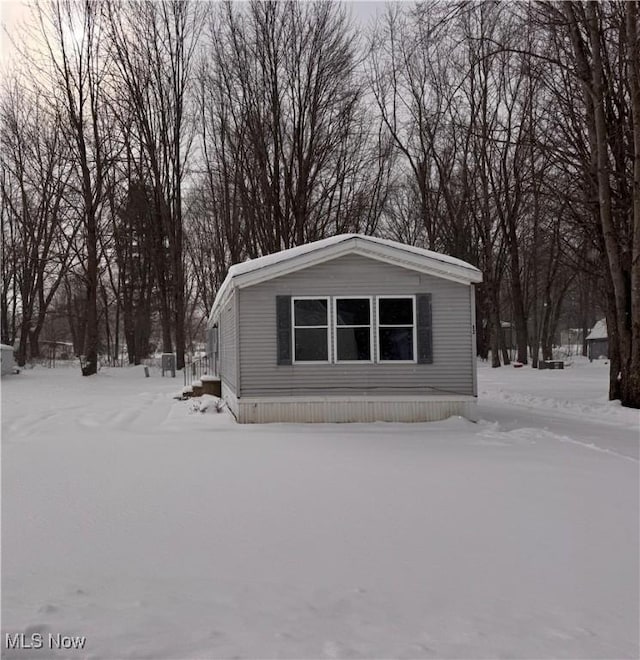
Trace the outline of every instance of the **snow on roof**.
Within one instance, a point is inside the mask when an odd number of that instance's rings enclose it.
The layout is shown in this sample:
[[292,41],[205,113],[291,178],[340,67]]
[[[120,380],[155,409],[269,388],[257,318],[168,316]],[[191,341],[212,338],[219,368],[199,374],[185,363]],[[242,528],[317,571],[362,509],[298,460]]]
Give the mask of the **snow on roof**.
[[450,256],[386,239],[356,234],[341,234],[291,248],[233,265],[229,268],[229,276],[233,277],[249,272],[330,246],[352,239],[361,239],[365,241],[404,250],[420,256],[426,257],[473,271],[479,272],[477,268],[466,262]]
[[447,255],[387,239],[358,234],[341,234],[291,248],[236,264],[232,265],[215,298],[212,310],[216,308],[233,279],[246,274],[276,266],[288,260],[301,257],[326,248],[331,248],[345,242],[358,240],[371,245],[394,250],[400,250],[412,255],[440,263],[441,273],[467,271],[463,278],[469,277],[469,281],[480,281],[481,275],[479,269],[464,261]]
[[4,344],[0,344],[0,348],[2,349],[9,350],[14,350],[14,347],[10,345]]
[[606,319],[600,319],[594,326],[591,331],[586,338],[587,340],[604,339],[608,339]]

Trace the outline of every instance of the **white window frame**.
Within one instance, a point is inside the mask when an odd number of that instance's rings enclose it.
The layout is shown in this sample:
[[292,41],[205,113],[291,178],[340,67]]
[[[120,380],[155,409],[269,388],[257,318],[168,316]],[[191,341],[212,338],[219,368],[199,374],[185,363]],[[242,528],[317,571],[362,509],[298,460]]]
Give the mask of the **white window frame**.
[[[333,297],[333,326],[334,332],[333,347],[334,363],[339,364],[369,364],[374,363],[374,318],[373,313],[374,297],[365,295],[339,295]],[[338,328],[355,328],[368,327],[365,325],[338,325],[337,301],[346,299],[359,300],[365,299],[369,301],[369,310],[370,348],[370,360],[338,360],[338,346],[337,344]]]
[[[316,365],[321,364],[330,364],[332,356],[331,353],[331,309],[330,298],[326,296],[309,295],[311,296],[291,296],[291,319],[292,335],[291,339],[292,347],[292,364]],[[325,328],[327,335],[327,360],[296,360],[296,328],[303,329],[314,329]],[[327,304],[327,322],[326,326],[322,325],[310,326],[296,326],[295,319],[295,302],[298,300],[325,300]]]
[[[417,364],[417,335],[416,296],[411,294],[388,295],[376,295],[376,362],[384,364]],[[413,360],[385,360],[381,358],[380,349],[380,334],[379,332],[381,328],[412,328],[413,332]],[[380,300],[385,299],[412,299],[413,324],[380,324]]]

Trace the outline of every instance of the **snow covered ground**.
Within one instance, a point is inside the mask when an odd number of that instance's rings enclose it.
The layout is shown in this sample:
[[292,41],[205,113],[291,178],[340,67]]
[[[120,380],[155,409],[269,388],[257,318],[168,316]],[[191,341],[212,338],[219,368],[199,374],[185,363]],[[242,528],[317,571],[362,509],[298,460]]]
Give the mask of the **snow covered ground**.
[[[2,604],[3,658],[319,658],[638,658],[639,625],[639,416],[606,400],[607,366],[580,361],[563,371],[479,367],[480,423],[457,418],[433,424],[291,425],[237,426],[226,413],[198,412],[196,403],[171,399],[183,383],[154,374],[146,380],[140,369],[106,370],[88,380],[67,368],[30,370],[2,380]],[[5,633],[25,633],[24,641],[43,639],[43,650],[7,649]],[[86,637],[82,650],[50,650],[58,635]]]

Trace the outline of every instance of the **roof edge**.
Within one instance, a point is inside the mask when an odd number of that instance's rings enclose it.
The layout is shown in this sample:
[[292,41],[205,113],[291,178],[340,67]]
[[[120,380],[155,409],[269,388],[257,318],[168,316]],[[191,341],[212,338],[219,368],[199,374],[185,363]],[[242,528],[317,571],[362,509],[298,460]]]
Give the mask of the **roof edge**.
[[217,293],[207,321],[211,323],[216,310],[234,289],[247,287],[301,270],[347,254],[357,254],[395,265],[463,284],[469,285],[481,282],[483,278],[480,270],[464,261],[445,255],[387,240],[356,234],[342,234],[294,248],[283,251],[231,266]]

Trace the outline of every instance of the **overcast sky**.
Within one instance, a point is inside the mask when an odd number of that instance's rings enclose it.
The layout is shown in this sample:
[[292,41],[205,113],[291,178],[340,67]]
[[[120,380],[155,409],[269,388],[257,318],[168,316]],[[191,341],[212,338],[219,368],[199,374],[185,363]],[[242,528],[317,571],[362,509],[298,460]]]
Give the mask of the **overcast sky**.
[[[3,62],[10,58],[14,50],[11,41],[6,34],[15,35],[21,23],[29,13],[29,0],[0,0],[0,20],[3,29],[0,33],[0,51]],[[365,25],[375,18],[376,13],[382,10],[386,4],[384,0],[374,1],[369,0],[365,1],[345,2],[349,5],[355,19],[360,21]]]
[[10,34],[14,33],[21,17],[28,12],[26,2],[17,0],[0,0],[0,20],[2,24],[2,30],[0,33],[0,50],[3,61],[9,56],[12,50],[12,46],[7,36],[7,32]]

